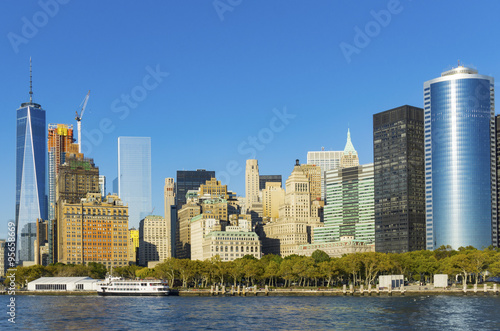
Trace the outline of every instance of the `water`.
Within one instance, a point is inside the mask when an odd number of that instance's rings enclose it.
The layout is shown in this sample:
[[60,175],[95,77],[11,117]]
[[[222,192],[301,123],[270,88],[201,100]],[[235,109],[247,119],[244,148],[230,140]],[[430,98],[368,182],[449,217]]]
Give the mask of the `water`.
[[[322,330],[343,329],[366,330],[380,329],[401,330],[500,330],[500,296],[417,296],[395,297],[198,297],[109,297],[87,296],[16,296],[16,327],[21,329],[54,330],[68,329],[99,330],[243,330]],[[13,325],[7,321],[7,305],[9,296],[0,296],[0,305],[4,310],[0,324],[1,329]]]

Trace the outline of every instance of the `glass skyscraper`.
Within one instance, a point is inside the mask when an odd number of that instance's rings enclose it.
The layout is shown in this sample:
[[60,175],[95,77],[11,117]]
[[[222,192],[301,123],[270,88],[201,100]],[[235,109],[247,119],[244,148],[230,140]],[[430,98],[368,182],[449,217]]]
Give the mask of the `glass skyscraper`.
[[176,200],[177,209],[180,210],[186,202],[186,195],[189,190],[198,190],[201,185],[206,183],[206,181],[215,178],[215,171],[208,171],[204,169],[199,169],[195,171],[191,171],[181,170],[177,171],[176,182],[175,188],[176,188],[175,200]]
[[441,77],[424,82],[424,103],[426,219],[427,233],[426,232],[427,249],[434,249],[444,245],[451,245],[453,249],[470,245],[480,249],[496,243],[492,230],[496,226],[496,163],[495,150],[494,81],[492,77],[481,75],[476,70],[460,66],[442,73]]
[[151,137],[118,137],[118,188],[119,196],[124,203],[129,205],[129,226],[139,228],[139,222],[152,212],[151,170]]
[[45,112],[40,105],[32,102],[32,92],[30,89],[30,102],[23,103],[17,111],[16,152],[16,212],[15,216],[16,228],[17,250],[18,253],[16,258],[19,263],[30,261],[35,261],[34,248],[34,242],[36,239],[36,225],[37,219],[47,219],[46,175],[45,171],[46,155],[46,116]]

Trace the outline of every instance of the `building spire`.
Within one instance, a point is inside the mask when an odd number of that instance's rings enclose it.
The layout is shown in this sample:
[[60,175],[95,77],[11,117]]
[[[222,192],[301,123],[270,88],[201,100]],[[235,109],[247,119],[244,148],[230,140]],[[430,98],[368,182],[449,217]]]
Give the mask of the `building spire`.
[[29,90],[30,98],[30,103],[32,103],[32,98],[33,94],[32,87],[32,61],[30,56],[30,92]]
[[344,155],[346,155],[351,154],[356,155],[357,153],[352,143],[350,133],[350,129],[348,128],[347,136],[347,140],[344,151]]

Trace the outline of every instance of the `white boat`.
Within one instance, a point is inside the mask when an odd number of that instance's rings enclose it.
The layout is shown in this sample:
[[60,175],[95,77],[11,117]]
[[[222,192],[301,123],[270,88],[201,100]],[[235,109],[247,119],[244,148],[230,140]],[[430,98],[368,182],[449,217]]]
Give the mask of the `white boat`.
[[111,278],[111,277],[100,283],[97,284],[97,294],[103,296],[161,296],[178,295],[178,290],[171,290],[165,282],[160,280],[125,280],[117,277]]

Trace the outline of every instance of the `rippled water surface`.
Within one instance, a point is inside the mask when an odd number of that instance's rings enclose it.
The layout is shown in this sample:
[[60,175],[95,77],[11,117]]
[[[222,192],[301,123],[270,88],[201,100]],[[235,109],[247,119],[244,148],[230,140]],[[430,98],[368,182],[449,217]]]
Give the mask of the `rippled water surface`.
[[[342,329],[369,330],[373,329],[464,330],[500,330],[500,296],[418,296],[396,297],[158,297],[41,296],[16,296],[16,328],[39,330],[82,329],[87,330],[161,330],[221,330],[225,329],[256,330],[323,330]],[[3,318],[0,322],[0,329],[13,325],[7,321],[7,312],[8,296],[1,296],[0,301],[4,310]]]

